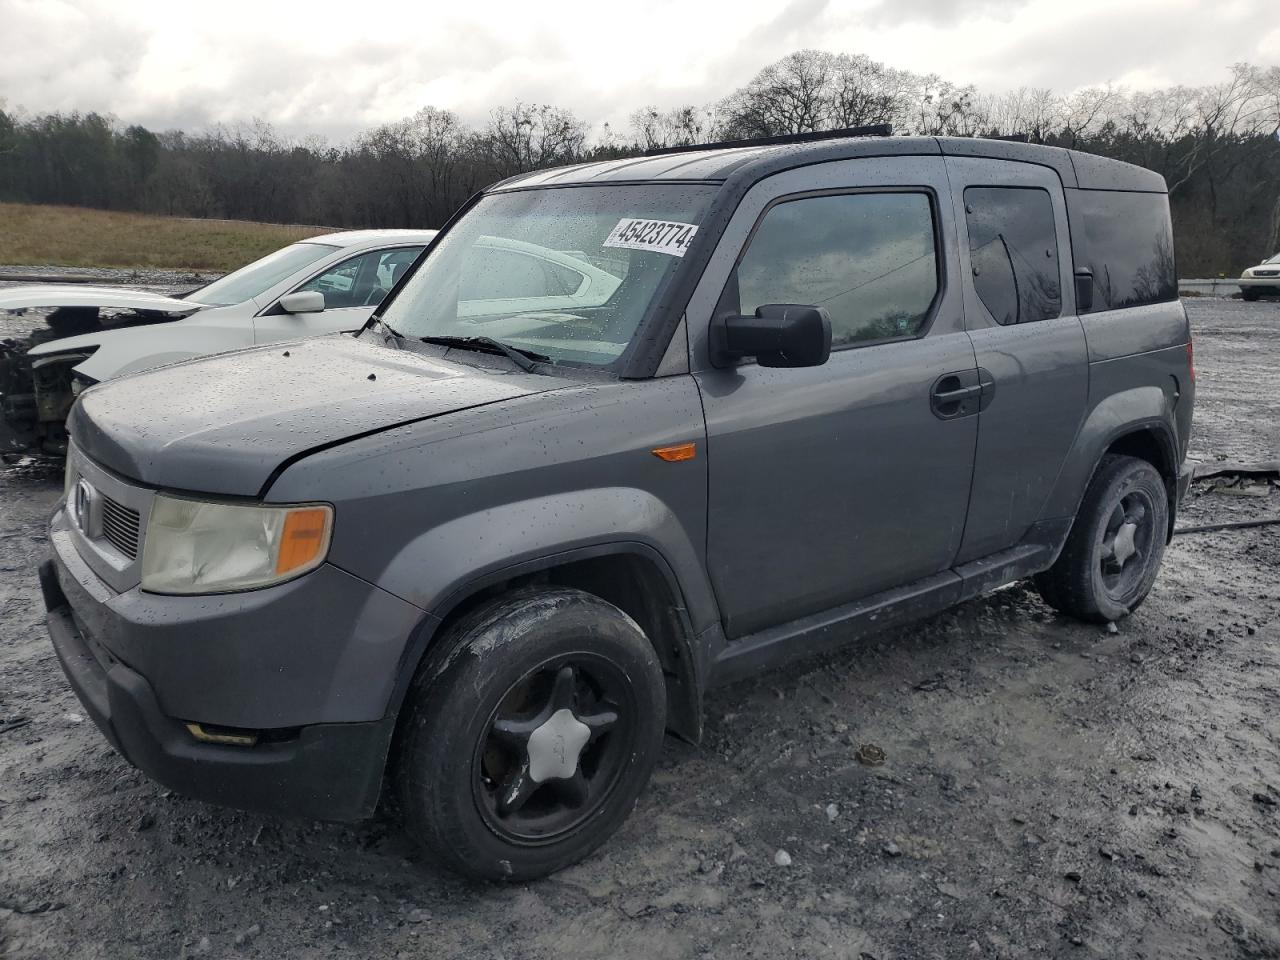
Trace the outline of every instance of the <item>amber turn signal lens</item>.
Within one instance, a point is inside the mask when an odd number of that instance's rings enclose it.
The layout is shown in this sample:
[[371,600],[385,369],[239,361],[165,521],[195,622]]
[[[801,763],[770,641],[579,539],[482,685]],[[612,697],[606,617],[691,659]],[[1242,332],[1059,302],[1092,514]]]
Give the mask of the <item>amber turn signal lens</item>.
[[275,571],[278,576],[311,564],[327,547],[331,510],[322,507],[291,510],[286,516],[278,552]]
[[651,451],[654,455],[667,462],[679,462],[694,459],[696,455],[696,444],[692,442],[657,448]]

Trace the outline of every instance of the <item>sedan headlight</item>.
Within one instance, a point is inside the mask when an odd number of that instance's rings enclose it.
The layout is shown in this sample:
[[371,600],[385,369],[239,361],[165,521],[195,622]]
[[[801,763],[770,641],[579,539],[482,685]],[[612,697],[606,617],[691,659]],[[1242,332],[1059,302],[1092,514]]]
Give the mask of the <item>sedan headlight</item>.
[[144,540],[141,587],[148,592],[171,594],[203,594],[247,590],[276,584],[299,576],[319,566],[328,551],[332,525],[333,508],[322,504],[282,506],[211,503],[159,495],[154,501]]

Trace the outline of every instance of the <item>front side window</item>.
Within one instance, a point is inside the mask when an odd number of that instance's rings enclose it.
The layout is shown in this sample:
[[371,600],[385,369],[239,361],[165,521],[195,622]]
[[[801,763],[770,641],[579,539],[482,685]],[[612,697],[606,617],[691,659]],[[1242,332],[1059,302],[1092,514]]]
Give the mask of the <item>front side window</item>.
[[1049,192],[1039,188],[971,187],[964,190],[964,197],[974,288],[985,307],[998,324],[1007,325],[1057,318],[1061,313],[1060,267],[1052,203]]
[[377,267],[376,283],[382,290],[384,296],[404,275],[423,250],[424,246],[410,246],[393,248],[382,252]]
[[338,264],[299,287],[298,291],[316,291],[324,294],[326,309],[371,306],[378,305],[394,285],[421,252],[423,248],[419,246],[389,250],[374,250],[351,258]]
[[381,312],[382,322],[403,336],[426,338],[487,338],[546,357],[554,363],[616,370],[651,310],[656,308],[687,252],[717,185],[645,184],[518,190],[487,195],[435,242],[419,267]]
[[331,254],[339,248],[322,243],[302,242],[278,250],[188,295],[187,299],[206,305],[223,306],[240,303],[257,297],[297,272]]
[[755,230],[729,284],[722,304],[747,316],[766,304],[801,304],[826,308],[832,320],[832,346],[837,347],[916,335],[924,328],[939,287],[934,218],[928,194],[914,192],[892,193],[885,192],[813,196],[780,202],[768,209]]
[[368,272],[372,261],[378,256],[375,252],[349,259],[331,268],[299,287],[298,291],[312,291],[324,293],[326,309],[349,307],[361,305],[358,287],[358,281],[362,272]]

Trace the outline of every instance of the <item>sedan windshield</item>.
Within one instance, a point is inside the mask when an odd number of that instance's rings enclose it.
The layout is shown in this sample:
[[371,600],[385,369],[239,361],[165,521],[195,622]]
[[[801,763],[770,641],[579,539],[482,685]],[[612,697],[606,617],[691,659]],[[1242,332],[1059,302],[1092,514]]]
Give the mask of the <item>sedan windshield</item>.
[[550,188],[491,194],[481,201],[432,246],[421,266],[382,312],[383,323],[407,337],[474,342],[481,337],[563,364],[616,369],[642,321],[668,285],[716,188],[712,186],[647,184],[641,185]]
[[338,248],[331,245],[307,242],[302,242],[285,247],[239,269],[188,295],[185,299],[212,306],[225,306],[240,303],[258,296],[296,272],[328,255]]

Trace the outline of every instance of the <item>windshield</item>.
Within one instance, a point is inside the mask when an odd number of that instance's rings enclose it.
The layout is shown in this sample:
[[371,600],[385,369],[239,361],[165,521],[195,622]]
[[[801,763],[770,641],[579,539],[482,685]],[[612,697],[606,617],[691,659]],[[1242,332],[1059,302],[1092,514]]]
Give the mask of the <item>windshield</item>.
[[299,270],[317,261],[339,248],[334,246],[316,243],[302,242],[278,250],[188,295],[185,299],[211,306],[224,306],[239,303],[256,297]]
[[1280,264],[1280,253],[1278,253],[1269,259],[1263,262],[1269,263],[1273,263]]
[[650,307],[661,296],[697,230],[697,225],[717,187],[709,186],[643,184],[626,186],[571,187],[497,193],[485,197],[432,247],[418,270],[382,312],[383,323],[408,337],[486,337],[559,363],[615,369]]

